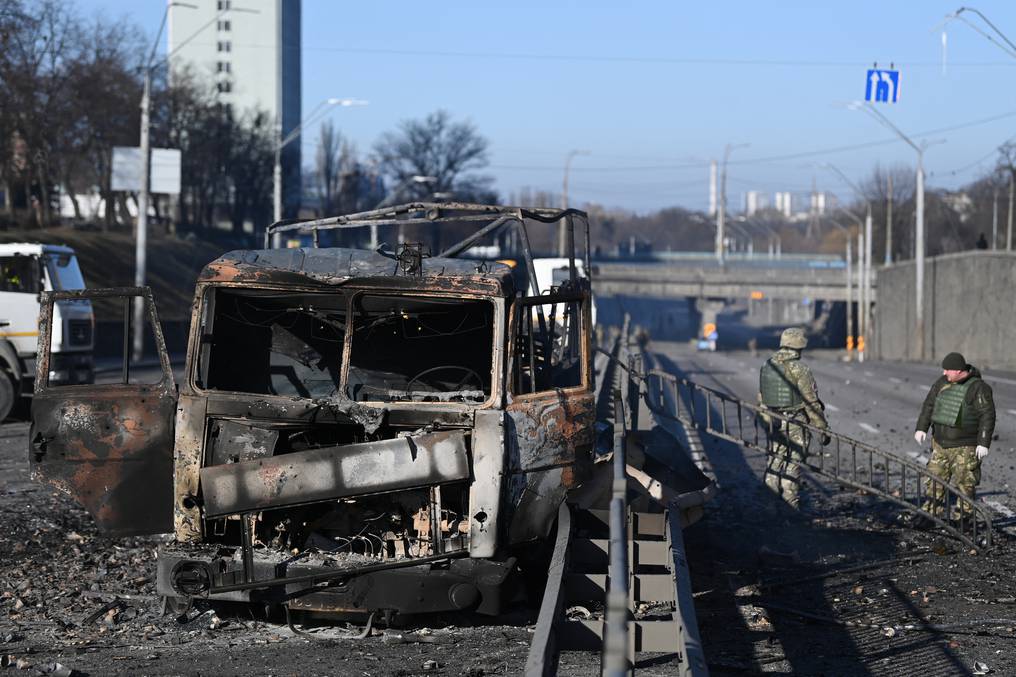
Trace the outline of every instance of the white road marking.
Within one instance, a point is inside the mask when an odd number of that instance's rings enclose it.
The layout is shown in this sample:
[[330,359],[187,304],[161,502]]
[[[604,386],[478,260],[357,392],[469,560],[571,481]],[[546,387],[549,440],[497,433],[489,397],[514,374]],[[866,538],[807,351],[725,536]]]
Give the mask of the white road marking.
[[890,377],[889,380],[894,383],[898,384],[903,383],[903,380],[897,377]]
[[834,405],[826,403],[825,405],[826,409],[833,412],[837,412],[841,410],[840,409]]
[[[982,503],[983,503],[1000,515],[1005,519],[1011,519],[1016,518],[1016,512],[998,501],[989,499],[981,499]],[[1016,535],[1016,527],[1010,525],[1002,527],[1003,531],[1010,535]]]
[[996,500],[986,499],[982,499],[982,502],[1004,517],[1008,519],[1016,518],[1016,513],[1012,509]]
[[875,434],[881,433],[879,429],[865,422],[858,422],[859,427],[860,427],[866,431]]
[[864,375],[867,377],[872,378],[875,376],[873,372],[869,371],[864,371]]
[[1008,414],[1012,415],[1016,415],[1016,410],[1012,409],[1008,409],[1007,412]]

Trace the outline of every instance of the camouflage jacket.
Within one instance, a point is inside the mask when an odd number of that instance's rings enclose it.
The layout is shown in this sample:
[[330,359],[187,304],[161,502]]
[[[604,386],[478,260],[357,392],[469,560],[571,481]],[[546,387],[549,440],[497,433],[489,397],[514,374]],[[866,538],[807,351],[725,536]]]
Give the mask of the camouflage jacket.
[[[772,361],[786,376],[793,384],[799,392],[803,401],[802,409],[806,414],[810,424],[823,429],[828,427],[824,412],[824,405],[818,397],[817,388],[814,377],[810,368],[800,361],[800,351],[788,348],[781,348],[770,357]],[[759,402],[762,402],[761,391],[758,396]]]

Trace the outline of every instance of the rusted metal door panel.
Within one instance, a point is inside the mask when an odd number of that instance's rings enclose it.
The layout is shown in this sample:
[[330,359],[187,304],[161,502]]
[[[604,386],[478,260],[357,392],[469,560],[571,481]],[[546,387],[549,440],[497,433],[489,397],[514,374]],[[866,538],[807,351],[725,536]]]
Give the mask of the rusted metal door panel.
[[514,474],[512,504],[515,511],[509,527],[509,541],[513,544],[546,537],[561,503],[569,491],[581,485],[592,472],[593,427],[595,422],[595,406],[593,394],[583,389],[570,392],[553,392],[515,402],[508,406],[508,440],[512,448],[509,455],[511,465],[510,472]]
[[[115,535],[159,533],[172,531],[173,428],[176,406],[176,388],[149,288],[120,288],[43,293],[41,300],[40,345],[30,436],[30,462],[34,479],[47,482],[75,498],[93,516],[102,532]],[[160,356],[162,380],[154,385],[121,383],[51,387],[48,383],[53,302],[68,299],[143,297]]]

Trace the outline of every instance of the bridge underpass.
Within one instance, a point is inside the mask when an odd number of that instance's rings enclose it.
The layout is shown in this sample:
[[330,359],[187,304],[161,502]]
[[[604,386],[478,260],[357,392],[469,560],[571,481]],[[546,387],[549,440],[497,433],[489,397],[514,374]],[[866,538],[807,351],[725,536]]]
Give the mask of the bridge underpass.
[[[671,340],[688,340],[699,336],[706,323],[718,324],[721,346],[743,348],[751,338],[760,347],[771,346],[779,330],[789,325],[808,325],[816,344],[831,347],[845,346],[846,328],[847,274],[843,261],[826,259],[812,260],[752,260],[730,261],[721,268],[714,259],[697,258],[657,262],[598,262],[592,280],[603,322],[614,323],[614,309],[623,305],[637,305],[639,315],[653,335]],[[856,314],[858,276],[855,271],[852,298]],[[872,300],[878,298],[873,289]]]

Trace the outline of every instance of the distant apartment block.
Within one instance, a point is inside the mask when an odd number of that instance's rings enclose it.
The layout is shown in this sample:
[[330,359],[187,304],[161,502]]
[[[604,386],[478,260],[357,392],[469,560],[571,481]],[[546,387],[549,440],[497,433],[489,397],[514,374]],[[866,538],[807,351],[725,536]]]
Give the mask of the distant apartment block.
[[[274,125],[281,125],[281,139],[299,125],[301,118],[301,0],[189,0],[188,5],[196,5],[196,9],[182,4],[171,4],[169,12],[169,51],[173,54],[170,65],[175,69],[188,64],[198,73],[214,81],[221,99],[238,117],[256,110],[266,113]],[[295,217],[299,209],[301,194],[301,157],[299,140],[285,146],[282,154],[283,218]]]
[[786,218],[790,218],[792,214],[793,204],[792,194],[789,192],[776,192],[774,195],[774,208]]
[[746,215],[750,216],[761,210],[763,210],[769,207],[769,203],[767,195],[759,191],[752,190],[745,193],[744,210]]
[[837,201],[835,195],[825,192],[814,192],[810,194],[810,208],[812,212],[819,215],[823,215],[836,207]]

